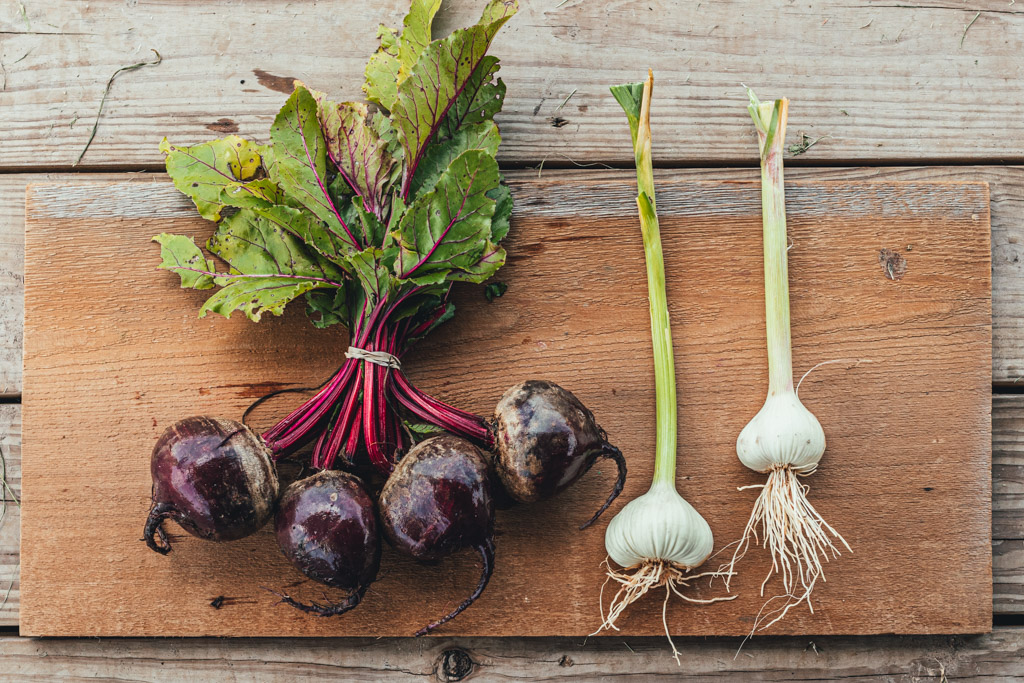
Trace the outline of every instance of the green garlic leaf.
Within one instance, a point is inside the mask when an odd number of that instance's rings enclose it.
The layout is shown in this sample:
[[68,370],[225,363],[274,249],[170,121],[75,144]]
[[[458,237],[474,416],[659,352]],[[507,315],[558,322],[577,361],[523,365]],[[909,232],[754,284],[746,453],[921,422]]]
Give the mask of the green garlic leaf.
[[458,98],[485,57],[487,49],[498,30],[518,9],[518,0],[491,0],[478,24],[468,28],[457,30],[444,39],[431,43],[423,52],[407,78],[399,84],[397,97],[392,108],[392,121],[398,131],[398,138],[404,151],[405,173],[403,180],[403,195],[409,191],[412,179],[424,150],[444,120],[450,108]]
[[347,302],[347,289],[330,290],[316,289],[305,294],[307,305],[307,314],[315,327],[322,329],[337,324],[346,325],[349,314]]
[[232,311],[241,310],[252,322],[259,322],[263,313],[267,312],[277,316],[281,315],[287,303],[299,296],[321,286],[315,282],[297,280],[293,278],[276,276],[240,276],[217,279],[222,288],[205,302],[200,310],[199,317],[205,317],[210,311],[230,319]]
[[295,277],[319,283],[318,286],[340,287],[346,275],[340,267],[311,250],[296,235],[264,217],[248,211],[241,211],[222,221],[207,245],[208,250],[231,266],[231,274],[262,275],[275,275]]
[[497,127],[491,120],[481,123],[468,126],[460,130],[450,139],[431,144],[427,147],[419,164],[412,182],[410,196],[416,197],[423,192],[433,189],[438,179],[456,157],[471,149],[485,150],[492,156],[496,155],[501,139]]
[[316,102],[310,92],[299,84],[275,118],[270,134],[275,159],[274,172],[285,192],[312,212],[325,223],[330,231],[348,243],[354,252],[361,248],[340,219],[336,208],[328,193],[326,171],[326,143],[320,127]]
[[636,143],[644,86],[644,82],[638,82],[613,86],[609,90],[625,112],[629,123],[634,147]]
[[165,137],[160,146],[160,151],[166,154],[165,164],[168,173],[177,188],[192,199],[201,216],[209,220],[218,221],[225,206],[245,206],[277,192],[276,186],[270,180],[255,180],[262,169],[260,147],[238,136],[232,135],[225,138],[187,147],[172,146]]
[[451,138],[463,126],[490,120],[502,109],[507,86],[500,79],[493,81],[494,74],[500,69],[498,58],[492,56],[488,56],[483,59],[466,84],[463,90],[449,110],[437,133],[442,138]]
[[211,259],[207,259],[192,238],[166,233],[153,236],[152,241],[160,243],[162,261],[159,268],[174,271],[180,276],[182,288],[196,289],[200,290],[213,288],[215,265]]
[[399,39],[395,29],[380,25],[378,29],[378,37],[380,41],[380,46],[377,52],[368,61],[365,71],[365,83],[362,88],[369,100],[389,110],[393,107],[396,98],[400,66],[399,51]]
[[396,268],[400,278],[421,277],[439,270],[467,270],[471,275],[487,249],[491,231],[491,219],[495,209],[495,201],[486,194],[497,187],[500,175],[494,158],[482,150],[469,150],[455,159],[438,180],[433,190],[421,195],[410,205],[399,223],[396,237],[399,248],[399,256]]

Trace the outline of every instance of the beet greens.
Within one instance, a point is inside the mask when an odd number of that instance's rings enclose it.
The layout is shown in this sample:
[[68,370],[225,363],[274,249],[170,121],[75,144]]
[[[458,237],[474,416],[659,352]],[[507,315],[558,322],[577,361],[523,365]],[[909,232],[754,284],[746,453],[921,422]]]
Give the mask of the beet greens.
[[501,138],[492,117],[501,109],[506,86],[496,77],[499,59],[485,54],[496,32],[519,9],[516,0],[490,0],[478,24],[431,41],[431,24],[440,2],[414,0],[402,33],[381,27],[381,46],[367,64],[364,91],[372,104],[337,102],[299,82],[272,124],[268,146],[233,136],[184,148],[163,142],[167,170],[177,188],[192,199],[201,215],[218,224],[205,248],[227,266],[221,269],[188,236],[159,234],[163,267],[179,274],[183,289],[219,289],[201,306],[200,317],[212,312],[228,317],[236,310],[257,322],[265,312],[280,316],[288,302],[302,296],[314,326],[343,325],[350,331],[350,349],[338,372],[309,400],[261,436],[277,458],[313,442],[312,463],[319,468],[351,465],[362,448],[375,469],[386,475],[419,434],[445,430],[490,447],[492,439],[484,419],[452,407],[418,390],[396,362],[420,339],[454,314],[449,294],[454,281],[483,282],[503,266],[506,251],[498,245],[508,232],[512,200],[494,158]]

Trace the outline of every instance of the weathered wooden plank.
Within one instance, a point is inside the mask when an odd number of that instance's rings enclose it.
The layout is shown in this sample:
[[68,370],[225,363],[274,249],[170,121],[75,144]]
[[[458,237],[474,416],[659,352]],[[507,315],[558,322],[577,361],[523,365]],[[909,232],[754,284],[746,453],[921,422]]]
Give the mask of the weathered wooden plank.
[[0,175],[0,395],[20,394],[21,388],[23,332],[24,254],[24,193],[26,181],[30,178],[41,179],[46,177],[40,174],[22,175]]
[[21,485],[21,406],[16,404],[0,404],[0,501],[0,626],[17,624],[20,594],[19,576],[20,558],[19,538],[20,534],[20,511],[19,506]]
[[[998,614],[1024,614],[1024,496],[1020,495],[1024,479],[1024,396],[997,395],[993,399],[993,540],[994,612]],[[9,516],[0,526],[0,595],[10,584],[12,591],[4,608],[0,609],[0,626],[16,625],[18,621],[18,594],[19,542],[18,511],[16,507],[8,507]],[[0,406],[0,443],[8,468],[8,480],[15,492],[20,494],[20,465],[21,443],[20,405]]]
[[[1024,33],[1024,11],[1003,0],[941,3],[841,0],[813,3],[766,3],[753,0],[683,3],[666,0],[620,0],[604,2],[527,2],[493,46],[509,89],[504,115],[502,161],[529,164],[633,160],[621,113],[607,91],[609,85],[641,77],[648,66],[656,71],[659,91],[653,116],[659,161],[673,163],[754,162],[753,129],[746,114],[741,81],[767,95],[789,95],[791,136],[823,137],[805,159],[856,162],[879,160],[1022,159],[1024,136],[1018,109],[1024,95],[1019,56]],[[366,3],[264,3],[241,11],[231,0],[204,2],[201,9],[186,0],[146,2],[52,0],[47,2],[4,3],[0,10],[3,69],[0,103],[5,125],[0,168],[36,169],[71,166],[84,146],[109,76],[122,66],[152,59],[154,48],[165,58],[159,66],[122,74],[113,85],[95,141],[83,162],[87,167],[154,168],[161,162],[156,146],[162,136],[187,143],[234,130],[262,141],[295,76],[346,99],[359,98],[363,67],[374,48],[377,22],[399,25],[407,0]],[[476,20],[477,0],[454,0],[442,10],[438,24],[442,32]]]
[[[197,320],[173,281],[132,269],[112,281],[92,274],[122,272],[124,254],[142,253],[154,233],[181,231],[206,238],[210,224],[180,214],[177,191],[156,176],[146,181],[34,185],[27,196],[25,441],[21,629],[35,635],[401,635],[431,615],[431,599],[458,599],[461,582],[423,592],[425,572],[386,552],[374,593],[347,619],[330,622],[278,611],[260,586],[286,584],[296,575],[264,534],[211,552],[186,538],[168,562],[137,542],[151,480],[146,459],[110,455],[146,452],[164,424],[195,411],[238,415],[248,402],[237,390],[269,379],[291,386],[336,367],[337,347],[296,314],[256,326],[241,318]],[[828,589],[816,594],[815,613],[800,613],[775,627],[786,633],[963,633],[991,628],[991,477],[990,240],[988,187],[980,183],[816,181],[790,182],[788,206],[796,368],[806,368],[826,358],[866,358],[872,361],[846,373],[812,375],[802,388],[829,431],[830,460],[811,483],[817,506],[857,550],[830,567]],[[455,293],[460,316],[417,348],[406,367],[424,389],[480,413],[487,411],[511,380],[541,376],[574,388],[626,452],[632,474],[624,495],[640,494],[652,469],[653,391],[651,377],[621,359],[650,357],[650,335],[632,184],[610,175],[590,173],[569,185],[552,178],[518,177],[512,187],[521,204],[509,242],[508,295],[491,307],[473,287]],[[762,267],[759,183],[675,181],[660,184],[659,209],[670,272],[669,295],[680,329],[675,339],[682,414],[680,451],[692,462],[684,493],[711,520],[721,547],[739,536],[753,500],[748,494],[727,494],[738,482],[759,483],[729,452],[743,423],[760,407],[765,379],[762,284],[749,276]],[[595,476],[548,505],[525,506],[498,517],[500,565],[480,603],[447,630],[466,635],[585,635],[592,631],[601,584],[602,538],[548,522],[580,508],[601,483]],[[764,601],[757,592],[769,560],[751,552],[733,586],[740,597],[713,609],[670,614],[673,633],[742,635]],[[879,245],[914,251],[906,277],[894,284],[878,268]],[[618,625],[633,636],[655,633],[661,605],[649,600]],[[240,597],[233,622],[193,597],[209,590]],[[574,568],[557,587],[532,580],[549,569],[552,552]],[[941,546],[959,550],[939,565],[933,556]],[[73,443],[75,472],[62,466]],[[581,215],[568,197],[595,208]],[[493,604],[518,604],[515,611],[494,610]]]
[[[1024,377],[1024,167],[951,167],[799,168],[787,170],[787,177],[794,179],[823,179],[981,180],[990,183],[992,232],[993,300],[993,378],[995,382],[1011,384]],[[65,183],[89,182],[99,179],[125,177],[117,174],[0,174],[0,394],[21,393],[24,197],[26,183],[56,180]],[[659,179],[736,180],[755,178],[755,171],[740,169],[659,171]],[[560,195],[554,182],[548,201],[572,201],[582,217],[602,207],[580,205],[577,198]],[[569,183],[591,171],[549,171],[542,174]],[[535,177],[534,171],[513,171],[508,174],[511,179]],[[177,206],[184,212],[191,212],[186,199],[180,199]],[[537,198],[522,196],[520,207],[536,202]],[[632,181],[627,172],[618,172],[626,187]]]
[[0,638],[5,673],[17,680],[90,679],[143,681],[222,680],[262,682],[406,680],[541,681],[648,681],[663,678],[676,681],[812,681],[839,680],[914,683],[924,680],[969,682],[1008,681],[1024,675],[1024,627],[1002,627],[980,637],[871,637],[759,638],[748,642],[737,656],[738,639],[676,639],[681,653],[679,665],[673,659],[663,638],[523,639],[467,638],[451,639],[314,639],[310,640],[264,639],[227,640],[59,639]]

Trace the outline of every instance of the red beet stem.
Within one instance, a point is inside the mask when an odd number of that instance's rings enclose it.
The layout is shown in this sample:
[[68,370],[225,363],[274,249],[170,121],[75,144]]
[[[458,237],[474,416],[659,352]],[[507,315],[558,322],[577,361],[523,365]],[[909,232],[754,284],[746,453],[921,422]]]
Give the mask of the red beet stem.
[[[276,458],[292,453],[311,441],[315,441],[311,464],[319,468],[331,468],[339,456],[351,463],[361,442],[364,446],[371,464],[384,475],[389,474],[407,445],[406,433],[398,410],[403,409],[419,420],[469,439],[489,449],[494,443],[488,423],[481,417],[453,407],[421,391],[414,386],[402,370],[386,367],[359,359],[348,359],[315,395],[262,435]],[[370,351],[383,351],[399,357],[445,313],[447,302],[443,301],[426,320],[413,326],[410,319],[390,320],[402,304],[419,291],[419,288],[406,292],[394,302],[381,301],[369,308],[365,302],[352,327],[352,346]]]

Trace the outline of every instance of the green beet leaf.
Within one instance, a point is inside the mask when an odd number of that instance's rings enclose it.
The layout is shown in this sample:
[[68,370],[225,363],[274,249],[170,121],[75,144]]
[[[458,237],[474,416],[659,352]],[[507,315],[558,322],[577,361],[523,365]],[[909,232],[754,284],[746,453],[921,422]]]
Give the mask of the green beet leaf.
[[380,41],[380,46],[378,50],[370,59],[365,70],[365,82],[363,89],[369,100],[389,110],[393,107],[396,99],[400,66],[399,49],[399,40],[396,30],[382,25],[378,28],[378,37]]
[[385,192],[391,181],[396,163],[389,153],[388,144],[368,122],[369,111],[364,103],[338,103],[327,100],[325,95],[311,90],[318,104],[318,113],[326,144],[327,154],[338,172],[355,194],[362,198],[363,208],[379,216],[384,208]]
[[491,56],[485,56],[466,84],[462,92],[451,106],[438,131],[438,137],[451,139],[462,126],[490,120],[502,109],[507,86],[500,79],[494,80],[494,75],[500,67],[498,58]]
[[347,324],[349,312],[347,302],[347,288],[335,290],[316,289],[308,292],[304,295],[307,302],[307,314],[315,327],[322,329],[337,324]]
[[327,224],[329,231],[340,236],[344,235],[352,251],[358,251],[361,247],[342,222],[338,212],[328,192],[326,142],[320,127],[317,104],[311,93],[304,87],[298,86],[276,117],[271,129],[270,135],[275,157],[275,173],[285,191]]
[[229,319],[234,311],[242,311],[252,322],[259,322],[263,314],[268,312],[277,316],[281,315],[287,303],[300,296],[320,286],[316,283],[278,276],[242,276],[219,278],[218,283],[223,287],[207,300],[200,309],[199,317],[204,317],[211,311]]
[[309,249],[304,242],[295,235],[263,217],[247,211],[241,211],[219,223],[217,230],[207,243],[207,249],[230,266],[232,274],[289,276],[309,279],[320,282],[323,287],[340,286],[345,277],[344,271],[335,264]]
[[397,81],[399,85],[406,78],[424,50],[431,42],[431,27],[434,17],[441,6],[441,0],[412,0],[409,12],[403,21],[403,28],[399,41],[399,48],[398,52],[400,65]]
[[405,162],[402,192],[404,196],[408,196],[414,174],[425,148],[443,122],[449,110],[463,91],[485,57],[488,47],[499,29],[519,9],[516,0],[492,0],[485,9],[479,23],[469,28],[457,30],[444,39],[431,43],[423,52],[407,78],[400,83],[391,118],[398,132],[398,139],[403,149]]
[[271,203],[278,200],[280,191],[271,180],[257,178],[264,173],[259,146],[235,135],[189,147],[172,146],[165,137],[160,146],[160,151],[166,154],[165,164],[168,173],[177,188],[192,199],[200,214],[209,220],[218,221],[221,217],[221,210],[226,206],[240,207]]
[[513,207],[513,201],[511,193],[507,185],[501,184],[496,188],[488,192],[488,196],[496,201],[496,205],[495,212],[491,224],[491,240],[496,243],[504,239],[510,228],[510,220]]
[[440,271],[470,270],[475,268],[487,248],[491,232],[491,221],[495,208],[495,201],[486,194],[497,187],[500,175],[494,158],[483,150],[469,150],[455,159],[438,180],[433,190],[418,197],[408,208],[400,223],[398,231],[399,254],[396,269],[402,279]]
[[280,228],[296,236],[304,245],[343,269],[348,270],[348,259],[352,252],[350,240],[346,234],[332,231],[329,226],[307,211],[281,205],[277,205],[264,209],[253,209],[255,213]]
[[433,189],[437,181],[453,160],[464,152],[473,149],[483,150],[492,156],[496,155],[501,139],[497,127],[491,120],[459,129],[452,138],[431,144],[427,147],[417,168],[411,187],[411,196],[417,196],[423,192]]
[[434,41],[431,27],[442,0],[413,0],[400,32],[380,26],[380,47],[367,63],[364,90],[371,104],[338,102],[300,82],[272,122],[269,145],[257,145],[235,135],[189,147],[175,147],[164,141],[167,169],[177,188],[192,199],[201,215],[219,224],[205,248],[228,265],[218,271],[214,260],[188,236],[164,234],[153,238],[161,244],[161,268],[177,272],[184,288],[219,289],[200,310],[229,316],[236,310],[256,321],[267,312],[278,316],[290,300],[300,297],[314,326],[351,325],[381,304],[390,325],[399,325],[417,339],[454,314],[449,295],[454,281],[483,282],[506,262],[500,242],[508,233],[513,200],[494,159],[502,139],[492,117],[502,108],[506,87],[498,76],[499,60],[485,54],[498,30],[519,9],[516,0],[488,0],[477,24]]
[[193,239],[185,236],[163,233],[151,238],[161,245],[161,253],[162,261],[159,267],[168,270],[175,272],[180,276],[182,288],[203,290],[214,288],[215,265],[212,260],[206,258],[201,250],[195,243]]

